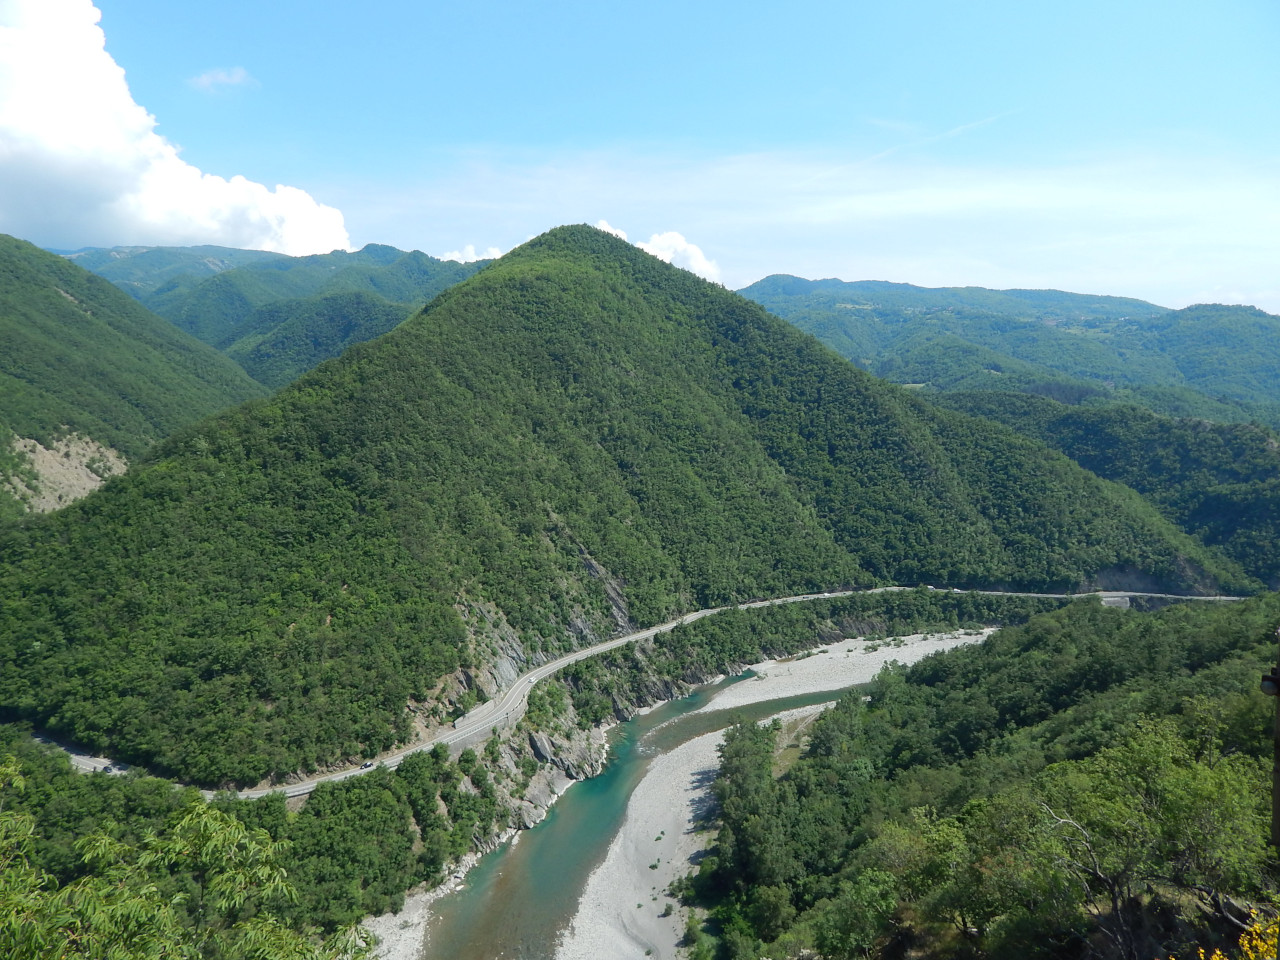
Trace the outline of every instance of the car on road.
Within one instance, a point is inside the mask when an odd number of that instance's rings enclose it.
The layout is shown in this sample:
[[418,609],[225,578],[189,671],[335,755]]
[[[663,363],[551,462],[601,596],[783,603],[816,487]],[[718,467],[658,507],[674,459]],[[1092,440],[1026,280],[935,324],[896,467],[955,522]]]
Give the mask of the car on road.
[[371,761],[367,761],[362,763],[360,769],[371,769],[375,764]]

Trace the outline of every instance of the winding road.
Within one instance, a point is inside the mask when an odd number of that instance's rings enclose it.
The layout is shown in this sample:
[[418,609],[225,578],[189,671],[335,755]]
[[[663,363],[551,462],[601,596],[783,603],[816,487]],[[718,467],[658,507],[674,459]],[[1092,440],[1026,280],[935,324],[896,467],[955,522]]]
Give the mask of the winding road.
[[[485,742],[493,732],[515,725],[525,714],[530,689],[539,681],[573,663],[625,645],[641,641],[729,609],[747,609],[824,599],[836,599],[855,595],[913,590],[919,587],[888,586],[861,590],[848,590],[783,597],[699,610],[662,624],[631,633],[564,655],[521,674],[499,697],[478,706],[456,721],[452,728],[424,741],[383,754],[369,763],[290,784],[235,792],[240,799],[253,799],[280,791],[290,798],[308,795],[321,783],[339,781],[364,774],[378,768],[396,768],[408,755],[444,744],[455,754]],[[1099,591],[1077,594],[1043,593],[985,590],[961,590],[952,588],[944,592],[1055,599],[1097,597],[1103,601],[1137,598],[1230,602],[1244,598],[1231,596],[1197,596],[1121,591]],[[36,736],[39,741],[67,750],[74,767],[83,772],[104,771],[117,774],[126,772],[130,767],[101,757],[93,757],[43,736]],[[214,791],[202,791],[207,798],[215,796]]]

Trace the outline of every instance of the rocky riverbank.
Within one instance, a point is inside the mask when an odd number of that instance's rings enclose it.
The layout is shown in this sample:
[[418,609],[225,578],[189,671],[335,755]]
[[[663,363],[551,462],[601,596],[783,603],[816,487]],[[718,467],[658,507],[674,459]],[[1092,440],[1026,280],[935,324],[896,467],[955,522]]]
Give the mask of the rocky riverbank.
[[[715,834],[704,827],[722,734],[718,732],[696,738],[655,759],[629,800],[626,821],[611,845],[604,862],[591,876],[573,921],[561,941],[555,960],[634,960],[674,958],[684,927],[684,910],[663,894],[672,881],[690,872]],[[933,653],[981,640],[993,630],[912,636],[884,641],[847,640],[799,657],[754,664],[755,679],[729,686],[700,709],[706,712],[830,689],[833,693],[870,680],[889,662],[911,663]],[[788,723],[820,712],[824,706],[788,711],[778,716]]]
[[[698,826],[708,801],[707,789],[715,772],[720,734],[714,733],[691,741],[655,759],[629,801],[626,821],[599,868],[591,876],[575,917],[560,946],[559,960],[602,957],[672,957],[683,928],[683,912],[673,904],[671,912],[662,916],[669,899],[662,894],[672,880],[688,872],[711,835]],[[868,681],[889,661],[911,663],[929,654],[981,639],[992,631],[926,635],[877,641],[847,640],[795,657],[752,665],[756,678],[727,687],[701,709],[719,710],[812,692],[837,691]],[[606,760],[607,747],[604,727],[584,732],[570,728],[568,733],[541,732],[503,744],[499,763],[515,782],[520,756],[532,753],[542,764],[519,798],[512,798],[513,822],[522,828],[534,825],[572,782],[599,773]],[[384,960],[420,960],[433,902],[459,888],[479,857],[473,853],[452,868],[446,881],[436,888],[409,893],[401,912],[368,919],[362,925],[381,939],[376,955]],[[492,850],[517,833],[513,828],[485,845]]]

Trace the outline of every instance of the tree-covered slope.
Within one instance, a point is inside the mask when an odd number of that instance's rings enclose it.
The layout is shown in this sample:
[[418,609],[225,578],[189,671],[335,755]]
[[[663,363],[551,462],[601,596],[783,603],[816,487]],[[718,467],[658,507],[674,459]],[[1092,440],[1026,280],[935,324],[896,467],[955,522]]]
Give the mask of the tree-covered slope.
[[621,619],[647,625],[692,608],[879,580],[1044,587],[1140,583],[1181,591],[1248,586],[1239,569],[1176,531],[1131,491],[1100,481],[1061,456],[998,425],[929,407],[903,391],[868,376],[757,306],[590,227],[552,230],[440,296],[418,317],[320,367],[271,398],[209,420],[171,439],[151,462],[63,513],[9,532],[0,547],[0,703],[9,716],[29,718],[101,749],[203,782],[246,781],[389,745],[408,731],[411,699],[430,711],[445,694],[441,677],[496,656],[494,643],[507,625],[530,657],[613,631]]
[[995,290],[978,287],[925,288],[910,284],[879,281],[843,281],[836,279],[809,280],[787,275],[772,275],[740,291],[751,300],[781,303],[790,302],[796,306],[831,307],[850,309],[870,308],[912,313],[960,309],[1048,322],[1072,322],[1085,319],[1122,320],[1159,314],[1166,309],[1147,302],[1130,298],[1078,294],[1052,290]]
[[325,360],[337,357],[349,346],[381,336],[403,321],[411,312],[409,305],[390,302],[373,293],[353,292],[296,300],[275,301],[254,310],[241,327],[235,340],[224,347],[224,352],[258,382],[272,388],[281,388]]
[[740,292],[822,340],[838,352],[879,376],[935,391],[994,390],[1039,394],[1074,403],[1134,402],[1162,413],[1232,422],[1259,420],[1280,426],[1280,319],[1249,307],[1201,306],[1173,312],[1142,301],[1044,291],[997,291],[978,288],[926,288],[879,282],[810,281],[773,275]]
[[995,392],[942,394],[933,399],[938,404],[1003,423],[1058,450],[1094,473],[1137,490],[1182,529],[1236,559],[1250,574],[1274,586],[1280,583],[1280,446],[1274,432],[1257,425],[1216,423],[1165,417],[1137,407],[1122,405],[1097,408],[1069,406],[1040,397]]
[[1280,318],[1253,307],[1211,304],[1194,306],[1162,315],[1149,326],[1150,348],[1172,358],[1188,385],[1208,395],[1248,403],[1263,401],[1272,404],[1280,403]]
[[1266,845],[1270,808],[1270,745],[1275,706],[1257,689],[1257,677],[1274,659],[1280,600],[1273,594],[1236,605],[1186,604],[1149,614],[1079,603],[1003,630],[983,642],[881,674],[872,685],[847,696],[813,725],[804,757],[776,777],[774,731],[743,722],[727,735],[714,792],[719,802],[720,836],[695,885],[715,906],[725,957],[797,956],[815,948],[826,958],[889,957],[909,943],[920,956],[1025,958],[1196,956],[1196,948],[1232,943],[1249,919],[1248,905],[1271,902],[1277,888],[1276,863]]
[[110,284],[68,261],[12,237],[0,237],[0,446],[7,455],[15,435],[51,447],[56,438],[72,432],[132,458],[141,456],[153,442],[184,424],[266,392],[231,361],[150,313]]
[[[146,276],[141,257],[103,263],[103,273],[137,295],[144,306],[205,342],[225,351],[244,335],[262,332],[250,322],[258,308],[284,300],[298,300],[333,294],[359,292],[374,295],[390,302],[421,306],[443,290],[476,272],[484,262],[466,264],[438,260],[420,252],[404,252],[390,246],[371,244],[361,250],[300,257],[272,255],[242,259],[246,262],[208,258],[197,260],[182,254],[204,248],[158,248],[148,253],[165,279],[161,283]],[[211,275],[207,266],[224,262],[234,264]],[[184,271],[169,265],[170,258],[188,266]],[[134,266],[132,272],[124,272],[125,263]],[[173,250],[168,258],[160,258],[166,250]]]
[[361,250],[300,257],[213,247],[127,248],[82,251],[70,257],[111,280],[156,313],[233,358],[257,381],[275,389],[353,344],[378,337],[442,291],[478,271],[487,261],[462,264],[372,243]]
[[257,250],[246,250],[209,245],[186,247],[136,247],[88,248],[63,255],[68,259],[87,270],[105,278],[138,300],[144,301],[160,287],[172,284],[190,286],[219,273],[239,267],[280,258],[283,254]]

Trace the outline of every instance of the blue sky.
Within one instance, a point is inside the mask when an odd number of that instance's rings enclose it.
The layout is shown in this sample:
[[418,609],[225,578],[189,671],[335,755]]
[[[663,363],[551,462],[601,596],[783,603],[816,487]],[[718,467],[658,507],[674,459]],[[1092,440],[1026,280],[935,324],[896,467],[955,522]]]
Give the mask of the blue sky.
[[[395,0],[192,4],[145,0],[0,0],[0,138],[6,136],[6,108],[54,82],[23,82],[22,35],[47,10],[44,37],[55,54],[65,38],[61,76],[76,75],[77,104],[51,97],[37,106],[50,117],[85,109],[84,91],[115,91],[90,117],[62,117],[67,127],[92,127],[99,158],[121,155],[98,173],[83,147],[46,134],[30,116],[8,128],[10,168],[0,139],[0,180],[25,199],[0,197],[0,229],[53,247],[199,241],[290,250],[381,242],[435,254],[504,251],[558,223],[606,221],[654,251],[736,288],[774,272],[947,285],[1046,287],[1140,297],[1174,307],[1198,301],[1249,302],[1280,313],[1280,7],[1271,0],[1247,2],[957,3],[520,3],[453,5]],[[147,122],[121,105],[108,63],[114,63]],[[116,115],[130,132],[123,147],[105,126]],[[137,153],[157,167],[139,188]],[[72,204],[55,172],[75,177]],[[91,50],[90,33],[98,29],[106,51]]]

